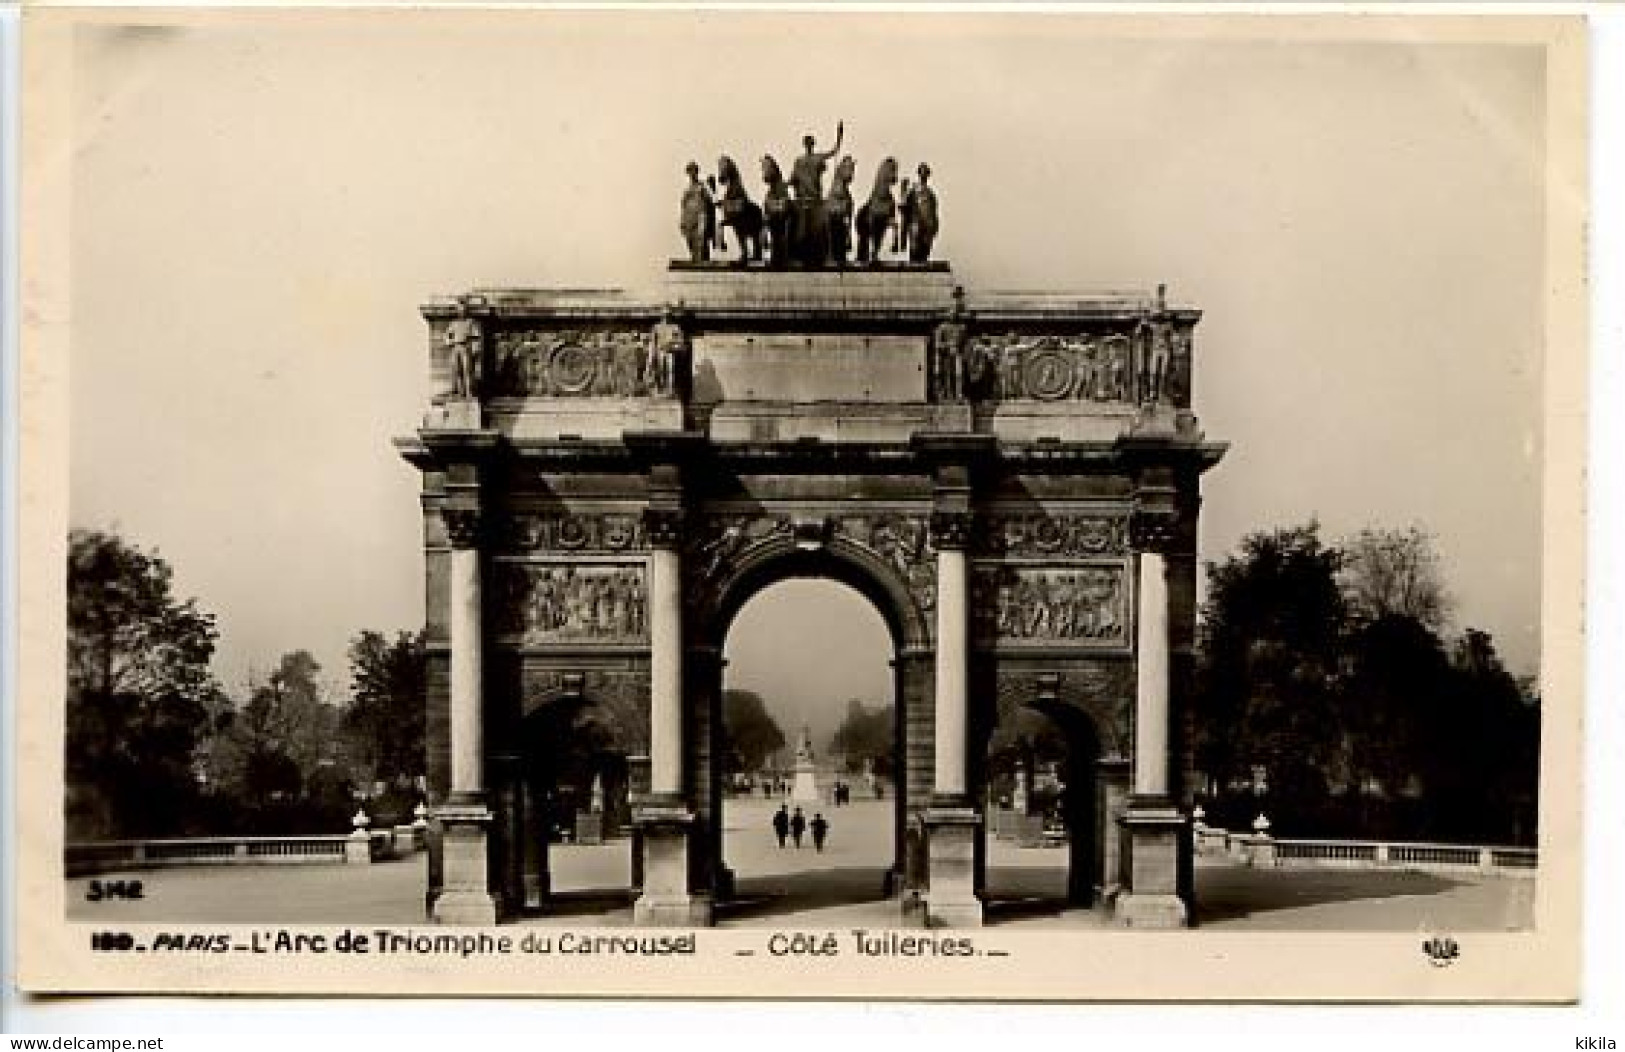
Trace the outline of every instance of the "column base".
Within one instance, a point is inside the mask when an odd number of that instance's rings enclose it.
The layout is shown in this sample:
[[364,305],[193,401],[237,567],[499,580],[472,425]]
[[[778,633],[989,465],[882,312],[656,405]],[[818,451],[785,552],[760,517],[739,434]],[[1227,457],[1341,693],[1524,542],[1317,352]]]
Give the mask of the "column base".
[[927,845],[927,886],[924,893],[924,925],[929,928],[981,928],[984,920],[983,904],[976,892],[975,881],[976,838],[980,828],[980,817],[973,808],[961,806],[931,806],[923,815]]
[[1189,915],[1185,901],[1178,896],[1172,894],[1146,895],[1126,893],[1117,896],[1113,905],[1113,914],[1118,923],[1125,927],[1147,929],[1174,929],[1188,927]]
[[490,868],[488,830],[493,816],[483,803],[458,801],[445,803],[436,810],[441,827],[442,888],[431,904],[431,918],[437,923],[459,925],[495,925],[498,914],[496,901],[490,890]]
[[1179,894],[1179,849],[1186,820],[1184,815],[1166,799],[1154,797],[1130,797],[1122,822],[1128,855],[1127,882],[1113,901],[1114,916],[1123,926],[1145,928],[1176,928],[1188,926],[1190,919],[1189,905]]
[[435,900],[432,910],[432,919],[439,924],[467,926],[492,926],[497,923],[498,917],[495,900],[489,893],[462,891],[444,891]]
[[641,833],[643,861],[641,894],[634,904],[634,925],[646,927],[708,927],[714,923],[714,903],[710,895],[694,893],[691,884],[691,857],[696,816],[684,806],[664,801],[649,801],[639,807],[634,819]]

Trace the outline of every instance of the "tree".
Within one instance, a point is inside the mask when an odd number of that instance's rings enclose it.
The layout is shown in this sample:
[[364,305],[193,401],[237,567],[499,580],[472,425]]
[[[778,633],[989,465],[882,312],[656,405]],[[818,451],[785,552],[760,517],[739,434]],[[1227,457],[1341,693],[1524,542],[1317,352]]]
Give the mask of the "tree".
[[1538,697],[1533,697],[1504,667],[1489,633],[1468,627],[1451,653],[1452,684],[1424,731],[1424,745],[1430,762],[1423,775],[1433,828],[1428,835],[1451,839],[1534,841],[1539,777],[1540,709]]
[[173,595],[171,567],[155,552],[145,552],[110,533],[77,529],[70,532],[67,573],[68,643],[66,762],[70,835],[144,835],[179,832],[196,791],[194,756],[220,692],[209,668],[216,638],[215,620],[191,599],[181,600]]
[[228,729],[222,752],[223,781],[247,804],[255,808],[299,799],[320,769],[347,766],[348,759],[339,736],[340,710],[326,700],[319,680],[320,666],[308,651],[300,650],[285,654],[264,682],[252,687],[248,701],[237,710]]
[[426,654],[423,633],[399,632],[392,642],[378,631],[363,631],[351,641],[348,654],[352,679],[351,702],[344,715],[344,726],[366,781],[381,780],[397,786],[409,782],[425,772]]
[[1019,706],[999,721],[989,738],[987,768],[994,788],[1001,796],[1012,787],[1017,771],[1025,778],[1029,794],[1029,806],[1036,804],[1036,775],[1044,766],[1073,759],[1066,734],[1052,718],[1037,710]]
[[724,753],[730,773],[761,770],[771,756],[786,745],[786,739],[781,729],[768,712],[761,696],[753,691],[731,689],[724,691],[723,706]]
[[1342,582],[1352,612],[1363,621],[1374,621],[1391,615],[1411,618],[1435,632],[1444,626],[1450,605],[1441,575],[1440,562],[1431,534],[1414,525],[1402,530],[1366,528],[1343,543]]
[[871,708],[858,699],[850,699],[848,703],[846,713],[830,741],[830,752],[844,756],[847,770],[854,774],[867,769],[882,777],[891,776],[894,735],[894,711],[891,706],[876,706]]
[[1306,525],[1250,534],[1243,540],[1240,553],[1208,568],[1209,596],[1203,610],[1203,642],[1196,699],[1198,765],[1222,787],[1261,768],[1274,795],[1290,801],[1323,792],[1343,748],[1334,703],[1347,610],[1337,579],[1341,553],[1320,543],[1317,522]]
[[1363,804],[1367,801],[1366,787],[1374,785],[1386,796],[1405,791],[1430,765],[1425,732],[1450,688],[1450,665],[1439,637],[1424,623],[1403,614],[1387,614],[1352,629],[1348,645],[1348,673],[1339,691],[1338,719],[1347,747],[1347,781]]

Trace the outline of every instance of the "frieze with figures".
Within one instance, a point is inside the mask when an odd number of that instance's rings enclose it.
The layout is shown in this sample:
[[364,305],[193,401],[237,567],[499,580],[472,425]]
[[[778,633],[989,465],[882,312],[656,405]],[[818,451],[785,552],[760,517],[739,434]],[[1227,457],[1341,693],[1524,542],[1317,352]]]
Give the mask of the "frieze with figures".
[[504,548],[513,551],[609,552],[637,551],[647,548],[647,536],[639,513],[620,513],[586,514],[517,512],[505,517],[500,540]]
[[1002,514],[994,513],[979,518],[975,532],[976,554],[1018,557],[1071,557],[1086,558],[1126,554],[1128,550],[1128,520],[1126,515],[1088,515]]
[[1122,563],[1077,569],[1039,569],[1007,566],[978,568],[972,580],[973,625],[981,637],[1021,643],[1076,643],[1100,646],[1125,645],[1128,639],[1125,573]]
[[512,329],[496,333],[488,393],[498,397],[625,397],[664,394],[669,386],[650,352],[654,337],[646,330],[619,329],[575,330]]
[[528,562],[500,562],[495,572],[497,632],[520,637],[524,646],[563,642],[636,643],[647,639],[647,590],[643,566],[548,564]]
[[977,334],[969,348],[970,395],[980,400],[1007,400],[1070,401],[1100,403],[1132,403],[1136,385],[1134,343],[1127,335],[1085,336],[1005,334]]

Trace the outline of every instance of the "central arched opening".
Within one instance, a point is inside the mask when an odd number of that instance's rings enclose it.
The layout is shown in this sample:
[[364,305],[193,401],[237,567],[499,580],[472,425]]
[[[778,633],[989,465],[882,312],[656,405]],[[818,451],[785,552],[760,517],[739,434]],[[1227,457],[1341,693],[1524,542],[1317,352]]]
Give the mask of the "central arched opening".
[[823,575],[795,574],[759,585],[739,607],[725,627],[722,709],[716,754],[722,766],[721,858],[731,874],[733,895],[717,909],[721,922],[779,924],[790,914],[809,914],[822,923],[856,922],[895,923],[896,902],[886,903],[899,867],[900,716],[895,677],[896,634],[874,601],[850,585]]

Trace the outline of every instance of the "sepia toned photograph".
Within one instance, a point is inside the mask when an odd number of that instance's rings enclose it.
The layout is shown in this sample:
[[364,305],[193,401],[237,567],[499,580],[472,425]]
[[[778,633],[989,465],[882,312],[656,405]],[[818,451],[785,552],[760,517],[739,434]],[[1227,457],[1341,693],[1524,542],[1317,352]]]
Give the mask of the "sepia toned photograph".
[[23,981],[41,990],[610,993],[868,997],[1566,1000],[1577,993],[1583,411],[1584,27],[1578,20],[718,11],[288,12],[34,11],[25,194],[24,458]]

